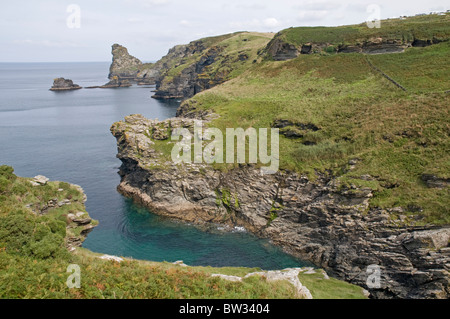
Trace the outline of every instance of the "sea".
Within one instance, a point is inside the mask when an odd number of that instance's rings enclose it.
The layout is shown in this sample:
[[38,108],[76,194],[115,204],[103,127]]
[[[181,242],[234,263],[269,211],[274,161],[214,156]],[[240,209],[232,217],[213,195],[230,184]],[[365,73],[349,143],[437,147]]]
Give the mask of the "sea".
[[73,91],[55,92],[49,91],[55,77],[68,78],[83,87],[101,85],[107,82],[110,62],[75,63],[0,63],[0,165],[11,165],[18,176],[29,177],[44,175],[51,180],[64,181],[80,185],[87,195],[86,208],[91,217],[99,221],[99,225],[88,235],[82,246],[94,252],[145,260],[174,262],[182,259],[185,264],[196,266],[229,266],[258,267],[262,269],[282,269],[288,267],[301,267],[309,264],[287,254],[268,240],[259,238],[241,228],[228,229],[218,226],[201,227],[159,216],[138,205],[118,193],[116,188],[120,181],[118,172],[121,162],[116,157],[117,150],[116,141],[110,132],[111,125],[131,114],[141,114],[148,118],[163,120],[174,116],[181,100],[171,100],[163,101],[150,98],[155,87],[134,85],[128,88],[104,89],[82,89]]

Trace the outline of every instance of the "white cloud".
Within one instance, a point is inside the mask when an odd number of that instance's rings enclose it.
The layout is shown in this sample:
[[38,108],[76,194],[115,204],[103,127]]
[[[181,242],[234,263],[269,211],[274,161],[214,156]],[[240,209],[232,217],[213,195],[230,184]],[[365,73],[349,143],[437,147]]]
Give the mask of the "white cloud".
[[280,25],[279,21],[275,18],[268,18],[264,20],[263,23],[266,27],[276,27]]
[[263,28],[267,29],[268,28],[272,28],[276,27],[280,25],[280,23],[276,18],[270,17],[272,18],[267,18],[263,20],[257,19],[255,18],[250,20],[242,21],[234,21],[229,23],[229,26],[235,29],[243,29],[247,30],[252,29]]
[[192,25],[191,24],[188,20],[182,20],[178,23],[182,26],[188,27]]

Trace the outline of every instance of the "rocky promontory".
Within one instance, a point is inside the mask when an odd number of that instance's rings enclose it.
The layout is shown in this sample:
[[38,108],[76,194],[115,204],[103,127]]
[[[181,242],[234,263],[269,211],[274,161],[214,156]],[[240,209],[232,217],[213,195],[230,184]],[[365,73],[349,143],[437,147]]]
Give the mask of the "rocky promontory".
[[[120,170],[121,182],[117,190],[141,203],[156,213],[194,223],[217,223],[243,227],[259,236],[269,238],[290,253],[325,269],[329,274],[365,288],[376,298],[446,298],[450,297],[448,266],[450,262],[450,227],[418,226],[396,223],[388,210],[370,207],[368,202],[374,193],[370,188],[360,188],[350,189],[339,184],[335,177],[324,174],[313,180],[304,175],[289,171],[281,171],[273,175],[261,175],[260,169],[252,165],[245,165],[226,171],[217,170],[205,164],[176,165],[162,155],[156,146],[159,141],[169,139],[169,131],[176,127],[183,127],[192,130],[194,120],[187,118],[174,118],[162,122],[146,119],[139,115],[132,115],[113,125],[110,130],[117,140],[119,159],[123,162]],[[378,287],[370,285],[368,278],[373,265],[379,268],[380,279]],[[349,163],[350,170],[354,163]]]
[[270,33],[240,32],[220,36],[201,39],[193,41],[186,45],[178,45],[169,50],[168,54],[155,64],[153,69],[158,75],[155,80],[156,86],[156,93],[151,97],[159,99],[182,98],[189,98],[200,92],[204,91],[233,78],[237,76],[252,64],[256,62],[258,49],[263,48],[270,40],[274,35]]
[[49,89],[52,91],[64,91],[81,89],[82,87],[76,84],[74,84],[72,80],[63,78],[61,77],[62,78],[58,78],[54,79],[53,86]]

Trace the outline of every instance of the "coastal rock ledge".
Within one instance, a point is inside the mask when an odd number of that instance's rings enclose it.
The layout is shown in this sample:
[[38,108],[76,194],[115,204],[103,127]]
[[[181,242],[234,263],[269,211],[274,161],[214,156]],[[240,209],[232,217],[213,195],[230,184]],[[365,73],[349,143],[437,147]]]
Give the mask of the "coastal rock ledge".
[[[176,165],[165,158],[157,149],[157,139],[168,139],[168,134],[163,131],[179,127],[193,128],[193,119],[175,118],[161,122],[146,119],[140,115],[132,115],[113,125],[110,130],[117,140],[119,159],[123,162],[120,170],[121,182],[117,190],[144,205],[155,213],[194,223],[219,223],[243,227],[261,237],[269,238],[287,252],[326,270],[330,275],[360,286],[369,291],[372,298],[449,298],[450,232],[449,227],[398,225],[391,217],[388,211],[368,206],[373,191],[365,188],[348,190],[339,186],[333,176],[322,175],[313,181],[306,176],[284,170],[272,175],[262,175],[257,167],[250,165],[242,165],[235,169],[223,172],[205,164]],[[374,264],[379,270],[379,281],[375,285],[370,280]]]

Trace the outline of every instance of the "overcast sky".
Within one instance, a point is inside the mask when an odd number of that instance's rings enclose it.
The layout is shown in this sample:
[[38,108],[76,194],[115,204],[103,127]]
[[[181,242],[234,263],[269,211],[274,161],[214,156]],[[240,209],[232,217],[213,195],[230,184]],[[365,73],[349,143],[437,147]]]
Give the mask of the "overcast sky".
[[[376,4],[380,9],[380,18],[385,18],[449,10],[450,6],[447,0],[413,0],[405,1],[383,0],[371,0],[365,1],[345,0],[337,1],[331,0],[307,1],[297,0],[190,0],[68,0],[49,0],[43,1],[16,0],[12,1],[2,1],[0,15],[0,62],[20,62],[111,61],[111,44],[118,43],[126,46],[131,54],[144,61],[154,61],[167,53],[168,49],[177,44],[183,44],[202,37],[240,31],[275,32],[293,26],[331,26],[360,23],[366,21],[371,14],[366,11],[369,4]],[[77,7],[81,11],[77,20]]]

